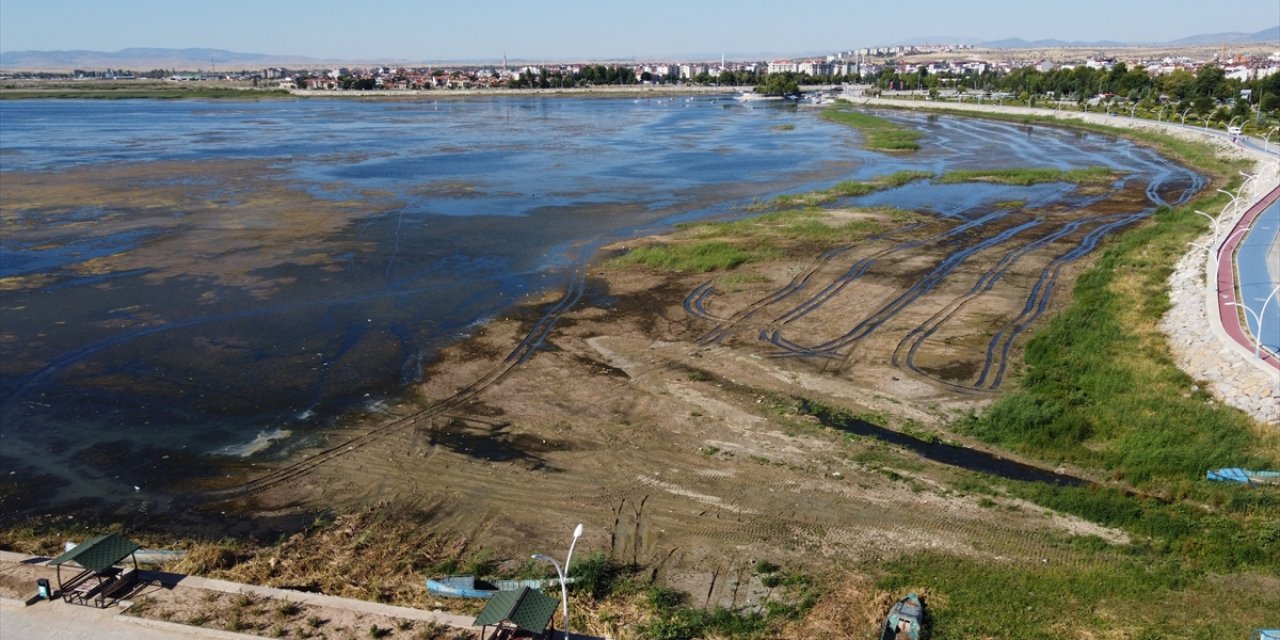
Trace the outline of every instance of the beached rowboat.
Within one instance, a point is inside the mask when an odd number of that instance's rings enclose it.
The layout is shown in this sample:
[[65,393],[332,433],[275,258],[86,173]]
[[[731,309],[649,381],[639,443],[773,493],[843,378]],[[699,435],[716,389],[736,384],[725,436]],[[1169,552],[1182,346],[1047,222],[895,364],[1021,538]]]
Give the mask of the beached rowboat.
[[[443,596],[478,599],[486,599],[500,591],[516,591],[524,587],[538,590],[553,586],[557,587],[561,584],[558,578],[531,580],[491,580],[477,579],[473,576],[465,575],[425,579],[428,592]],[[571,577],[566,580],[566,584],[572,584],[575,579]]]

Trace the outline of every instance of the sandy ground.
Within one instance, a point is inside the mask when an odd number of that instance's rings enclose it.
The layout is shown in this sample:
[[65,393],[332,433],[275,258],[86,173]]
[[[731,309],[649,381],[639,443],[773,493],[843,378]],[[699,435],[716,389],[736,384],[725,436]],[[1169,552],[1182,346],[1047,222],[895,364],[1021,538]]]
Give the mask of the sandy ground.
[[[660,272],[638,267],[599,266],[583,275],[582,301],[560,316],[541,348],[518,367],[503,360],[555,304],[552,298],[486,325],[478,334],[444,352],[420,390],[421,401],[389,408],[382,420],[332,434],[322,449],[306,452],[255,483],[232,487],[218,506],[278,516],[387,500],[417,504],[439,532],[508,559],[561,548],[576,522],[587,525],[578,553],[602,550],[616,559],[652,567],[659,578],[694,595],[699,604],[743,605],[763,592],[750,568],[759,558],[810,572],[927,548],[1009,562],[1075,561],[1064,540],[1079,533],[1122,541],[1123,534],[1007,498],[957,493],[944,485],[966,473],[872,439],[844,435],[799,410],[796,398],[815,399],[900,431],[963,443],[963,438],[941,430],[951,419],[989,403],[992,393],[970,386],[991,331],[1024,305],[1026,289],[1054,252],[1029,256],[976,306],[960,304],[976,277],[1002,256],[995,252],[978,259],[839,358],[772,357],[758,333],[779,326],[772,318],[796,301],[769,303],[771,294],[807,273],[810,293],[835,280],[855,260],[907,235],[938,232],[927,226],[860,243],[838,262],[818,259],[826,247],[787,246],[782,259],[741,267],[689,314],[688,300],[711,276]],[[939,247],[928,243],[843,290],[810,316],[784,327],[791,339],[810,344],[837,335],[869,309],[893,298],[937,261]],[[915,329],[942,314],[957,320],[919,348],[915,372],[894,364],[894,354]],[[1121,193],[1101,207],[1125,207],[1140,193]],[[1079,266],[1063,270],[1058,286],[1067,291]],[[852,214],[833,210],[832,222]]]

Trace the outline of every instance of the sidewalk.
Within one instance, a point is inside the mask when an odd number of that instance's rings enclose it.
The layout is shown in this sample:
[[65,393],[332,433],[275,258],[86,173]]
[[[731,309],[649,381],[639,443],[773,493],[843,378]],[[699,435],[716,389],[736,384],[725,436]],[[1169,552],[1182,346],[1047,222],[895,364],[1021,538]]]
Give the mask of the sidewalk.
[[253,637],[234,633],[171,623],[155,622],[139,618],[119,615],[121,609],[117,607],[104,609],[64,603],[60,600],[40,601],[30,607],[12,599],[2,598],[0,602],[0,639],[49,640],[190,640],[197,638],[243,639]]
[[[121,614],[128,607],[123,600],[120,606],[103,609],[66,603],[59,599],[44,601],[33,598],[26,602],[0,596],[0,639],[19,638],[37,640],[93,639],[124,640],[135,638],[147,640],[207,638],[239,639],[260,637],[220,630],[154,620]],[[376,615],[409,620],[433,622],[463,629],[472,629],[473,617],[383,604],[361,600],[252,585],[186,575],[141,571],[140,576],[143,581],[165,590],[197,590],[235,594],[241,593],[319,607],[349,611],[361,615]],[[42,568],[48,560],[0,550],[0,563],[21,564]],[[31,584],[31,593],[35,593],[34,578]]]

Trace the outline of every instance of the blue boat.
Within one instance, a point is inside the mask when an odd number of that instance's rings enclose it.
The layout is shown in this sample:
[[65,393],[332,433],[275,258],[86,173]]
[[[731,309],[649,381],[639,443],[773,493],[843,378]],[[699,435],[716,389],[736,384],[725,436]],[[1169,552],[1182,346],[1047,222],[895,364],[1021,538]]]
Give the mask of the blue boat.
[[1210,470],[1205,474],[1208,480],[1251,485],[1267,484],[1272,485],[1280,485],[1280,471],[1251,470],[1238,468],[1222,468],[1214,470]]
[[[492,580],[478,579],[470,575],[461,575],[434,579],[430,578],[426,579],[426,588],[431,593],[443,596],[476,599],[487,599],[501,591],[517,591],[524,587],[539,590],[552,586],[559,587],[561,582],[558,578],[527,580]],[[571,577],[566,580],[566,584],[572,584],[575,579]]]
[[882,635],[882,640],[920,640],[923,623],[923,605],[916,593],[911,593],[897,602],[890,608]]

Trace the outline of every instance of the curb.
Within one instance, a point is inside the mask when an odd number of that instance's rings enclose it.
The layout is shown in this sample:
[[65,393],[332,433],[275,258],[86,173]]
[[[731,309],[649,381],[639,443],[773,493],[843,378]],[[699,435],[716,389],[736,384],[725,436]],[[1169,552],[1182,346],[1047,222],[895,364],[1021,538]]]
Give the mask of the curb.
[[6,597],[0,597],[0,606],[17,607],[25,608],[33,605],[41,600],[39,594],[35,594],[24,600],[15,599]]

